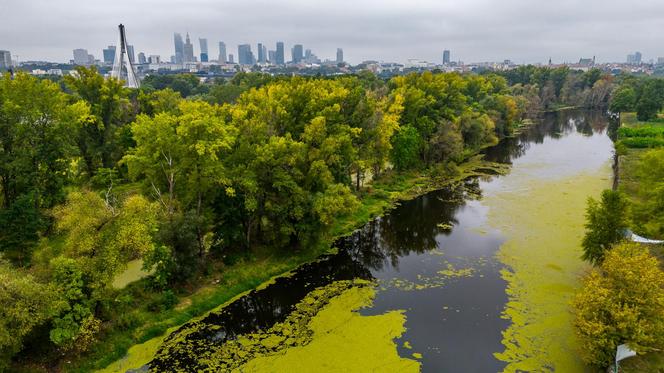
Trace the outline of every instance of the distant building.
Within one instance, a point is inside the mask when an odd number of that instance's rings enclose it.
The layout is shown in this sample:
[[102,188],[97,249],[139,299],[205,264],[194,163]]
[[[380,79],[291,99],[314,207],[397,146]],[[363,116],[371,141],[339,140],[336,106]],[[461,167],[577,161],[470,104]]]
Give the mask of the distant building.
[[12,63],[11,54],[9,51],[4,50],[0,50],[0,70],[6,70],[12,67]]
[[299,63],[303,60],[304,56],[303,51],[303,47],[301,44],[297,44],[293,46],[292,51],[292,62],[295,63]]
[[160,56],[158,55],[150,55],[148,59],[148,62],[151,64],[160,64]]
[[262,52],[264,61],[262,62],[267,63],[268,57],[268,53],[267,48],[264,44],[262,47]]
[[183,40],[181,34],[177,33],[174,33],[174,46],[175,48],[174,63],[178,64],[182,64],[184,61],[184,45]]
[[254,65],[255,61],[254,56],[251,50],[251,46],[248,44],[242,44],[238,46],[238,63],[242,65]]
[[658,57],[657,62],[658,65],[664,65],[664,57]]
[[135,63],[135,58],[134,49],[133,45],[127,45],[127,55],[130,62]]
[[272,64],[276,64],[276,51],[274,50],[269,50],[268,53],[268,61]]
[[258,43],[257,46],[257,51],[258,63],[265,63],[266,61],[267,56],[265,56],[263,45],[262,43]]
[[104,63],[109,64],[113,64],[114,62],[115,57],[116,47],[111,45],[107,49],[103,49],[103,59]]
[[276,45],[275,58],[274,63],[277,65],[284,65],[285,61],[284,47],[284,43],[282,42],[277,42]]
[[219,42],[219,53],[218,62],[222,64],[225,64],[227,61],[226,48],[226,44],[223,42]]
[[339,64],[344,62],[343,51],[343,49],[341,48],[337,48],[336,55],[336,63]]
[[184,58],[183,63],[188,63],[195,62],[193,48],[193,46],[190,40],[189,34],[187,32],[186,37],[186,41],[183,46],[184,54]]
[[443,64],[445,65],[449,65],[451,61],[451,54],[449,50],[444,50],[443,53]]
[[594,58],[581,58],[579,61],[579,65],[582,66],[593,66],[594,64]]
[[208,62],[209,58],[208,57],[208,48],[207,39],[205,38],[199,38],[200,50],[201,50],[200,55],[200,61],[203,62]]
[[642,54],[638,51],[633,54],[628,55],[627,58],[627,63],[630,64],[638,65],[641,64],[642,60]]
[[90,55],[86,49],[73,49],[74,64],[79,65],[87,66],[90,65]]
[[138,55],[138,63],[141,64],[146,64],[147,62],[147,60],[145,54],[142,52],[141,51]]
[[233,64],[235,63],[234,60],[234,56],[233,54],[229,54],[228,57],[228,62],[229,64]]

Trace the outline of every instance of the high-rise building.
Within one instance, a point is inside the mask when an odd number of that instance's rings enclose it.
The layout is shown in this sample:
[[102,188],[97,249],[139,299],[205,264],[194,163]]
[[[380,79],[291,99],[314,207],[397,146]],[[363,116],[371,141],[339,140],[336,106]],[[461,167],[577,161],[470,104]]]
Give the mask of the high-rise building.
[[451,60],[449,59],[451,58],[450,51],[448,50],[444,50],[443,53],[443,64],[446,65],[450,64]]
[[254,56],[251,50],[251,46],[248,44],[243,44],[238,46],[238,63],[242,65],[251,65],[255,64],[255,61]]
[[108,46],[108,48],[107,49],[103,49],[103,57],[104,63],[109,64],[113,64],[115,57],[116,47],[114,46]]
[[205,38],[199,38],[200,50],[201,50],[200,55],[200,61],[203,62],[208,62],[208,48],[207,39]]
[[218,62],[223,64],[227,62],[226,48],[226,44],[223,42],[219,42],[219,53]]
[[142,52],[141,51],[138,55],[138,63],[141,64],[146,64],[147,62],[147,60],[145,54]]
[[269,50],[268,53],[268,62],[272,64],[275,64],[276,58],[276,51],[274,50]]
[[303,60],[304,56],[303,51],[303,47],[301,44],[297,44],[293,46],[292,51],[292,62],[295,63],[299,63]]
[[336,63],[339,64],[344,62],[343,51],[343,49],[341,48],[337,48],[336,55]]
[[258,43],[257,46],[257,51],[258,63],[265,63],[267,58],[267,56],[265,56],[263,44],[262,43]]
[[638,51],[633,54],[628,55],[627,58],[627,63],[636,65],[641,64],[642,60],[642,54]]
[[0,70],[6,70],[12,67],[12,63],[11,54],[9,51],[4,50],[0,50]]
[[180,33],[174,33],[175,58],[175,63],[180,64],[184,63],[184,45],[182,37]]
[[73,49],[74,64],[79,65],[83,65],[85,66],[90,65],[90,60],[88,52],[86,49]]
[[186,40],[185,43],[183,47],[184,55],[184,62],[187,63],[195,62],[193,48],[193,46],[190,40],[189,34],[187,32],[186,36]]
[[160,62],[160,56],[158,55],[150,55],[148,59],[148,62],[151,64],[159,64]]
[[134,48],[133,45],[127,45],[127,55],[129,59],[132,63],[136,63],[135,62]]
[[278,65],[282,65],[285,63],[284,44],[283,42],[277,42],[276,45],[275,58],[274,63]]
[[233,64],[235,63],[234,60],[234,56],[233,54],[229,54],[228,57],[228,62],[229,64]]

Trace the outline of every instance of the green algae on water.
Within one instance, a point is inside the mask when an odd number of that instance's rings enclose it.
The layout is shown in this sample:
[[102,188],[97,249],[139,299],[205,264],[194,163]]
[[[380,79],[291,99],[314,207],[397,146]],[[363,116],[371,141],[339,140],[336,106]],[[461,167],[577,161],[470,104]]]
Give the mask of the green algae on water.
[[371,305],[376,290],[372,284],[344,288],[342,293],[335,297],[309,320],[306,326],[310,333],[306,342],[288,346],[272,354],[262,354],[235,369],[236,372],[324,372],[355,371],[360,372],[381,371],[418,372],[421,364],[416,360],[400,357],[397,352],[395,339],[400,337],[404,331],[405,316],[403,311],[391,311],[381,315],[369,316],[361,316],[356,310]]
[[489,225],[500,229],[507,239],[498,252],[498,259],[508,267],[500,272],[507,283],[508,302],[502,315],[512,323],[503,333],[504,351],[495,354],[498,359],[507,363],[505,372],[534,371],[582,372],[587,370],[578,356],[578,343],[574,335],[569,302],[579,284],[579,277],[587,267],[581,259],[581,239],[583,235],[584,213],[587,197],[597,195],[604,189],[610,187],[610,166],[608,162],[600,168],[557,178],[540,178],[527,172],[513,173],[501,190],[486,197],[483,203],[490,207]]

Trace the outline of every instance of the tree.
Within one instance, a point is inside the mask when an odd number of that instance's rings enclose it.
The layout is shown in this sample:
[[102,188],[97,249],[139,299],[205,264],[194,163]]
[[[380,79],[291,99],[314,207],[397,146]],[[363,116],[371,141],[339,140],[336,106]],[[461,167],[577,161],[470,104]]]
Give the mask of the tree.
[[420,138],[416,128],[410,126],[401,126],[392,140],[391,160],[397,170],[406,170],[415,167],[420,164],[419,156]]
[[45,323],[53,316],[58,313],[62,305],[58,298],[58,294],[52,286],[39,283],[30,275],[11,267],[7,263],[0,262],[0,304],[3,304],[0,308],[0,371],[4,371],[8,367],[11,357],[17,353],[22,348],[24,339],[36,327]]
[[128,261],[150,254],[155,249],[154,238],[158,228],[157,224],[158,208],[155,204],[138,195],[130,196],[120,203],[115,203],[109,197],[102,199],[98,194],[87,191],[69,193],[65,204],[54,209],[54,215],[56,219],[56,228],[65,238],[61,252],[66,259],[75,259],[77,267],[83,272],[86,288],[93,300],[101,299],[117,274],[124,269]]
[[89,68],[78,66],[74,75],[65,77],[65,83],[74,93],[79,98],[90,106],[90,115],[78,128],[77,144],[84,162],[88,176],[93,176],[99,167],[113,168],[122,156],[124,150],[120,143],[120,128],[130,122],[133,115],[133,111],[129,99],[129,89],[123,87],[123,82],[114,78],[106,79],[98,73],[97,69],[93,66]]
[[129,168],[130,175],[135,179],[142,178],[149,189],[153,192],[164,208],[168,217],[173,216],[179,207],[183,213],[193,209],[196,216],[196,234],[200,258],[205,252],[204,237],[209,225],[205,209],[214,200],[216,191],[230,191],[230,180],[225,167],[224,158],[230,151],[235,141],[237,130],[232,124],[226,122],[219,108],[200,101],[182,101],[178,107],[178,114],[160,113],[153,117],[141,114],[131,126],[136,145],[124,158]]
[[582,246],[584,251],[582,258],[595,265],[601,264],[607,252],[613,244],[617,243],[623,239],[625,231],[628,227],[628,202],[622,193],[610,190],[603,190],[600,203],[593,198],[589,198],[586,213],[586,232],[582,242]]
[[8,209],[0,210],[0,253],[4,254],[4,257],[20,265],[25,265],[30,258],[31,250],[37,242],[39,238],[39,232],[45,228],[45,222],[39,209],[35,207],[34,198],[31,194],[26,194],[19,197]]
[[71,136],[77,123],[81,123],[88,115],[88,106],[82,103],[70,105],[67,96],[61,92],[57,85],[47,80],[41,80],[24,73],[17,73],[12,80],[7,74],[0,79],[0,174],[0,208],[8,208],[21,196],[30,196],[36,209],[43,207],[50,208],[63,198],[63,187],[67,179],[68,168],[74,152]]
[[630,348],[642,354],[662,346],[664,341],[664,274],[657,259],[650,254],[646,248],[634,243],[624,243],[618,245],[608,252],[600,267],[593,269],[584,279],[582,288],[573,300],[576,332],[581,342],[582,356],[587,363],[604,368],[610,365],[614,359],[616,348],[619,344],[627,343]]
[[635,110],[636,98],[636,91],[630,86],[625,85],[621,85],[612,94],[609,106],[609,111],[620,114],[623,112],[631,112]]
[[637,119],[641,121],[648,121],[656,118],[658,113],[662,106],[663,101],[664,89],[661,89],[660,84],[658,80],[649,80],[643,85],[637,103],[636,103]]

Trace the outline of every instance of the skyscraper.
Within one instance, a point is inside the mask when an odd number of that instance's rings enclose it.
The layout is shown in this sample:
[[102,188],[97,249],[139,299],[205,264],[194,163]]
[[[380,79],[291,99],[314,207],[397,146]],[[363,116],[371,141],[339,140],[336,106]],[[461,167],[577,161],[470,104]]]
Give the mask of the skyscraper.
[[219,53],[218,62],[221,63],[225,63],[227,62],[226,45],[224,42],[219,42]]
[[207,39],[205,38],[199,38],[200,50],[201,50],[200,55],[200,61],[203,62],[208,62],[208,48]]
[[229,64],[233,64],[235,63],[234,60],[234,56],[233,54],[229,54],[228,57],[228,62]]
[[174,33],[175,58],[175,63],[180,64],[184,63],[184,45],[182,37],[180,33]]
[[274,63],[278,65],[282,65],[285,63],[284,44],[283,42],[277,42],[276,45],[275,58]]
[[448,50],[444,50],[443,53],[443,64],[446,65],[450,64],[451,59],[450,58],[450,51]]
[[341,48],[337,48],[336,55],[336,63],[339,64],[344,62],[343,51],[343,49]]
[[272,50],[269,50],[268,53],[268,62],[272,64],[275,64],[276,58],[276,51]]
[[4,50],[0,50],[0,70],[5,70],[9,69],[12,65],[11,55],[9,51]]
[[129,59],[132,63],[135,63],[135,58],[134,49],[133,45],[127,45],[127,55]]
[[145,54],[143,52],[139,52],[141,53],[138,53],[138,63],[141,64],[146,64],[147,62],[147,60]]
[[73,49],[74,64],[79,65],[84,65],[86,66],[90,64],[88,51],[85,49]]
[[107,49],[103,49],[103,57],[104,63],[109,64],[113,64],[115,57],[116,47],[114,46],[108,46],[108,48]]
[[266,61],[266,57],[264,53],[263,43],[258,43],[257,45],[257,49],[258,63],[265,63]]
[[187,63],[195,62],[194,57],[193,46],[190,40],[189,34],[187,32],[186,37],[186,41],[183,47],[184,55],[184,62]]
[[251,46],[248,44],[243,44],[238,46],[238,63],[242,65],[253,65],[255,62],[254,56],[251,50]]
[[303,59],[304,55],[303,54],[303,47],[301,44],[297,44],[293,46],[292,51],[292,62],[295,63],[300,63]]

